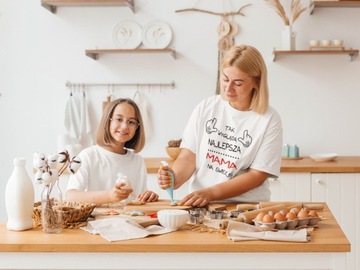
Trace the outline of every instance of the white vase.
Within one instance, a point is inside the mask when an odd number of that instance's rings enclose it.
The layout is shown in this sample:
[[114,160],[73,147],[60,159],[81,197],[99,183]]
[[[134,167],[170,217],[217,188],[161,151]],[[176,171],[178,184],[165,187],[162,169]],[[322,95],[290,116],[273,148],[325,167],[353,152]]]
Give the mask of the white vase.
[[295,42],[296,34],[294,30],[293,32],[291,25],[286,25],[282,31],[282,47],[281,45],[282,50],[295,50]]
[[7,223],[7,229],[17,231],[27,230],[33,228],[33,221],[32,216],[34,204],[34,189],[33,184],[25,168],[26,160],[23,158],[14,159],[14,168],[12,173],[7,183],[5,193],[5,198],[6,210],[8,218]]

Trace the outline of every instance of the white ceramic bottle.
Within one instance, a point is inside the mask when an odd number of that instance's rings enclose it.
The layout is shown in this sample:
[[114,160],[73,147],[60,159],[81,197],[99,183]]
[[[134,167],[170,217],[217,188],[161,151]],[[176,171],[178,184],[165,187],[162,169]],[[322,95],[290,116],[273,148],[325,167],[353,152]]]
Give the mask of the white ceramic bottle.
[[34,204],[34,189],[33,184],[25,168],[26,160],[23,158],[14,159],[14,169],[7,183],[5,193],[5,198],[6,210],[8,218],[7,225],[7,229],[17,231],[27,230],[33,228],[33,224],[32,215]]

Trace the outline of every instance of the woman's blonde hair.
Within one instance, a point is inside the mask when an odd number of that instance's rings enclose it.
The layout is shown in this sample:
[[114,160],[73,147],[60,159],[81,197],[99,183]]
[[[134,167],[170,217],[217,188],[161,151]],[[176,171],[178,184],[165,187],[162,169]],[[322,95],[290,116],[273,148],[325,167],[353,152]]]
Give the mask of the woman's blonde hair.
[[250,109],[260,114],[264,114],[267,110],[269,106],[269,93],[267,79],[267,69],[263,58],[259,51],[255,48],[251,46],[245,45],[238,45],[232,47],[224,56],[221,63],[221,69],[228,67],[235,67],[247,74],[252,78],[257,86],[253,91],[252,102],[251,100]]
[[122,103],[126,103],[130,105],[134,108],[136,120],[140,123],[136,131],[134,137],[130,141],[126,142],[124,147],[128,149],[133,149],[135,153],[140,152],[143,148],[145,144],[145,134],[143,122],[140,110],[137,105],[133,100],[126,98],[121,98],[112,101],[105,107],[100,124],[97,135],[97,144],[100,146],[113,146],[117,143],[112,137],[110,133],[110,120],[113,116],[114,111],[117,106]]

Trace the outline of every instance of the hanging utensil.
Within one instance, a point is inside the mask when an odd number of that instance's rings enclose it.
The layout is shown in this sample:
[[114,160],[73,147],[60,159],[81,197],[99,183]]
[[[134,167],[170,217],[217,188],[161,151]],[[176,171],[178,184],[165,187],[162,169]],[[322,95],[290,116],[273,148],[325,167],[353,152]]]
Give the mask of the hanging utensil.
[[108,85],[108,94],[106,98],[106,101],[103,102],[102,107],[103,111],[104,111],[107,105],[111,102],[112,94],[112,93],[114,89],[114,85]]

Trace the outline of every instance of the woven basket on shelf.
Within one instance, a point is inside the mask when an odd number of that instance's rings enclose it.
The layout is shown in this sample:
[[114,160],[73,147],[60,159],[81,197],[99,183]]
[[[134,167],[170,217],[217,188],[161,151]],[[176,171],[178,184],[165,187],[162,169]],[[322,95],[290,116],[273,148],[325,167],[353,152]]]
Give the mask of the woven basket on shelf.
[[[62,212],[63,228],[77,228],[86,225],[88,219],[96,206],[96,204],[86,204],[75,202],[63,202]],[[41,226],[41,202],[35,202],[32,216],[34,223],[35,227]]]

